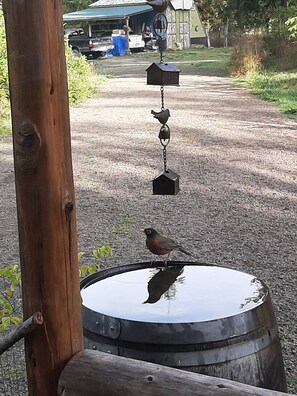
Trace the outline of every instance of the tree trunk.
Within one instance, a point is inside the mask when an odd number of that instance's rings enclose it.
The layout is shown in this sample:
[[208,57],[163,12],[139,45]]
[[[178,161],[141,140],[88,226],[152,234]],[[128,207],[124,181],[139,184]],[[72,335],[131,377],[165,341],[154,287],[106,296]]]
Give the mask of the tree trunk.
[[229,18],[226,19],[226,24],[224,26],[224,47],[227,48],[228,46],[228,39],[229,23]]
[[205,31],[207,43],[207,47],[210,48],[211,46],[209,31],[208,27],[205,27]]

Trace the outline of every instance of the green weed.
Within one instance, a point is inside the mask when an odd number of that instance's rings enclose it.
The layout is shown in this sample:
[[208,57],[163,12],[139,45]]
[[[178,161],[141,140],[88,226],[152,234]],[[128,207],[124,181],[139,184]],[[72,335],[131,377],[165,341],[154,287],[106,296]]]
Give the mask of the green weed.
[[[83,258],[87,258],[85,252],[79,252],[78,256],[79,266],[79,276],[82,277],[93,274],[101,269],[101,260],[108,256],[111,256],[113,253],[112,248],[108,245],[102,245],[102,246],[95,249],[93,249],[90,263],[88,263],[80,264]],[[95,258],[95,262],[92,262],[94,260]]]
[[123,235],[129,235],[131,232],[131,226],[136,223],[136,220],[131,216],[125,213],[119,213],[117,217],[118,217],[118,224],[113,227],[112,230],[112,234]]

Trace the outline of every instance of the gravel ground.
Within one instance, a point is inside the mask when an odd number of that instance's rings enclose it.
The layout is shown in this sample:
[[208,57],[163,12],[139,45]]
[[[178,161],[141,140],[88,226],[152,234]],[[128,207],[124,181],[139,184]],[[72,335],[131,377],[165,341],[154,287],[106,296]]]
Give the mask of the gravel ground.
[[[150,226],[175,239],[205,262],[222,263],[226,266],[254,274],[267,283],[273,300],[281,334],[286,369],[290,390],[297,393],[296,324],[296,312],[294,299],[297,293],[296,280],[296,123],[288,119],[273,106],[258,99],[232,83],[230,79],[183,67],[179,87],[165,87],[165,106],[170,109],[171,117],[168,122],[172,137],[168,150],[168,166],[180,175],[181,191],[175,196],[152,196],[152,179],[163,171],[162,151],[158,138],[160,124],[150,114],[151,109],[160,110],[160,91],[158,86],[146,86],[145,69],[150,65],[138,55],[100,60],[102,68],[115,76],[104,85],[98,94],[79,107],[71,109],[73,163],[77,203],[77,217],[79,250],[87,252],[105,243],[112,246],[114,254],[104,262],[105,267],[150,260],[150,255],[144,246],[145,238],[139,229]],[[0,141],[0,230],[1,242],[0,251],[3,265],[18,261],[16,214],[11,140],[3,137]],[[185,258],[177,253],[176,258]]]

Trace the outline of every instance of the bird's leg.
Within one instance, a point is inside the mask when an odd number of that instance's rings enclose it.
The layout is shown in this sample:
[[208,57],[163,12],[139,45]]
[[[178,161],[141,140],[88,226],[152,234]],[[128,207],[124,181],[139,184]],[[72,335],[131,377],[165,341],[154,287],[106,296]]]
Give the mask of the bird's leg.
[[155,256],[152,255],[151,257],[152,257],[150,265],[152,268],[155,264],[156,260],[155,261]]
[[170,262],[170,252],[169,252],[167,257],[164,261],[164,267],[167,268],[168,267],[167,263],[168,263],[169,260]]

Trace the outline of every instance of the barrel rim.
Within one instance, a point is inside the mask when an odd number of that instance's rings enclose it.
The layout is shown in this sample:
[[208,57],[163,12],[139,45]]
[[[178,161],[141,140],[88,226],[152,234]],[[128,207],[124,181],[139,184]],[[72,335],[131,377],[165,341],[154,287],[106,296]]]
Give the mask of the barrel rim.
[[[126,264],[114,267],[105,268],[99,271],[85,277],[80,281],[80,288],[81,290],[91,285],[97,281],[105,279],[110,276],[132,271],[137,270],[149,268],[166,268],[166,263],[163,261],[153,262],[155,263],[149,262],[141,262]],[[214,263],[207,263],[195,261],[171,261],[168,263],[167,261],[167,266],[198,266],[215,267],[222,268],[238,272],[249,275],[253,275],[247,272],[228,267],[227,266]],[[268,287],[264,281],[260,280],[263,284],[267,290],[267,294],[269,294],[269,290]]]
[[[110,315],[97,312],[83,305],[83,312],[84,326],[86,329],[102,336],[118,339],[132,340],[139,339],[139,342],[145,342],[147,337],[147,342],[152,342],[156,336],[161,342],[171,342],[175,344],[184,340],[186,331],[189,343],[204,342],[212,342],[238,336],[253,331],[259,327],[265,325],[271,326],[275,325],[276,321],[273,310],[269,290],[265,283],[261,281],[265,285],[266,291],[262,303],[250,309],[246,309],[234,315],[197,322],[190,322],[180,323],[140,321],[116,317]],[[108,268],[88,276],[81,281],[81,290],[99,281],[118,274],[135,270],[150,268],[160,268],[159,262],[152,267],[150,262],[134,263],[117,267]],[[179,326],[185,328],[178,334],[174,333],[171,341],[169,340],[172,326],[175,327]],[[191,262],[171,261],[170,264],[183,266],[190,265],[195,265],[195,262]],[[202,266],[217,266],[216,264],[198,263]],[[223,336],[221,329],[228,329]],[[231,268],[219,266],[222,268],[230,269]],[[233,270],[239,272],[243,271]],[[187,326],[189,331],[186,330]]]

